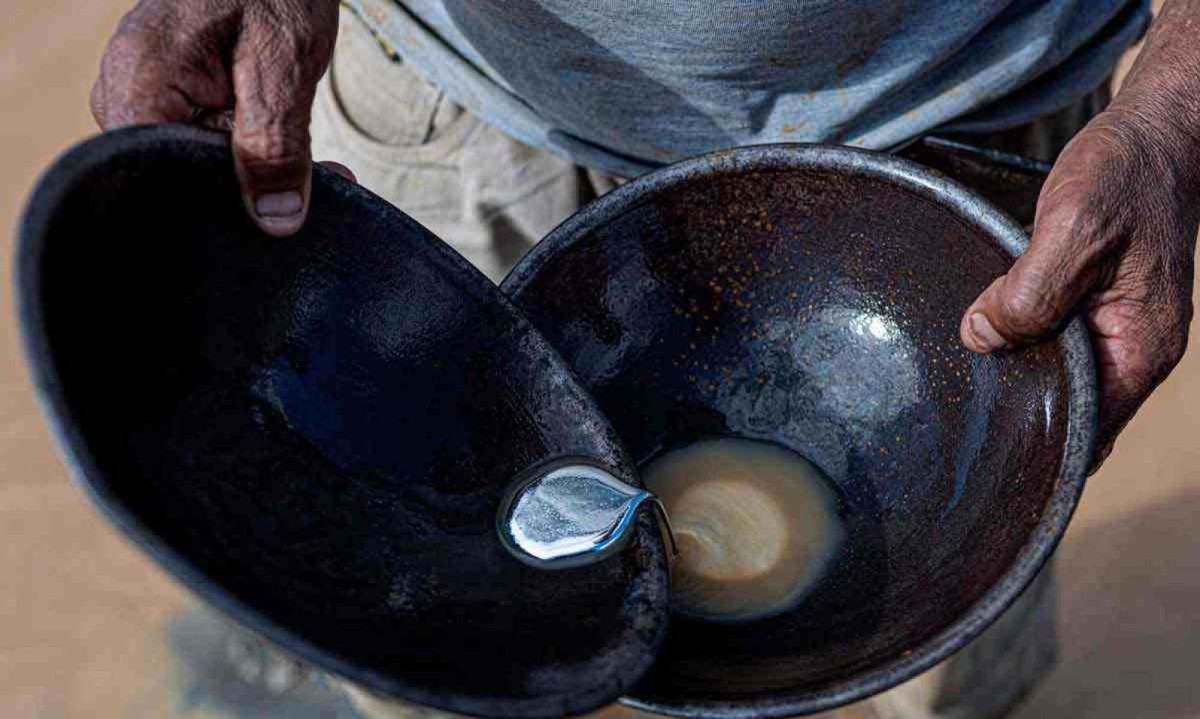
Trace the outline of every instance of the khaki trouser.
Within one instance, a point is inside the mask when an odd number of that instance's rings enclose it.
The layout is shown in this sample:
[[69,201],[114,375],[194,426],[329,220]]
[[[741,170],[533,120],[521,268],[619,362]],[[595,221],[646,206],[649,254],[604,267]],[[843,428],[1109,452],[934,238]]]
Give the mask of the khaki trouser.
[[[315,160],[337,160],[356,172],[359,182],[421,222],[497,282],[542,236],[584,204],[612,188],[617,181],[586,170],[552,154],[522,145],[455,105],[376,41],[361,20],[343,9],[342,25],[332,67],[318,91],[312,128]],[[925,675],[864,702],[826,715],[831,717],[922,718],[972,719],[1002,716],[1026,695],[1054,662],[1056,648],[1052,573],[1048,569],[1008,612],[971,645]],[[355,687],[346,687],[357,708],[369,718],[447,716],[375,697]],[[614,707],[598,714],[607,717],[638,717],[638,712]]]

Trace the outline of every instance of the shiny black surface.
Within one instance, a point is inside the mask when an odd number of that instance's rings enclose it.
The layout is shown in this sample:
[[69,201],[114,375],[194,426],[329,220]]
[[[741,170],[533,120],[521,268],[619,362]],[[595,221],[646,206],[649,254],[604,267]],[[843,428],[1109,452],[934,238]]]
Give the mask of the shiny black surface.
[[828,575],[799,607],[784,615],[738,625],[715,625],[673,617],[662,656],[629,700],[636,706],[688,716],[785,716],[822,709],[871,694],[925,670],[976,635],[1016,597],[1054,548],[1082,487],[1095,425],[1094,372],[1084,329],[1075,321],[1060,339],[1020,352],[984,357],[970,354],[957,338],[960,314],[1026,244],[1022,230],[976,196],[907,162],[874,153],[822,147],[776,146],[715,153],[648,175],[600,199],[560,226],[515,269],[502,286],[576,371],[639,464],[698,438],[732,435],[779,442],[815,462],[836,484],[849,539]]
[[407,217],[379,199],[323,170],[315,173],[311,216],[300,236],[275,240],[259,234],[244,216],[224,139],[185,127],[131,129],[95,139],[64,156],[42,180],[23,222],[18,270],[26,349],[51,420],[79,478],[108,516],[170,571],[231,615],[313,662],[383,692],[450,710],[496,716],[555,716],[608,703],[642,676],[664,632],[666,573],[662,544],[648,512],[630,548],[597,566],[548,573],[524,566],[504,551],[495,533],[496,510],[511,478],[531,465],[566,455],[592,457],[629,481],[633,470],[605,420],[552,351],[483,276]]

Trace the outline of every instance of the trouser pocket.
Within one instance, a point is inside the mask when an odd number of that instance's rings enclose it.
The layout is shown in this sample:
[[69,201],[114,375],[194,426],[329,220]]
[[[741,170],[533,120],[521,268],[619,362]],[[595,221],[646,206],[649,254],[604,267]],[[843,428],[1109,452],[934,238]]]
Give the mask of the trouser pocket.
[[344,8],[332,66],[319,86],[313,112],[312,130],[314,159],[339,161],[355,172],[361,184],[403,210],[451,245],[496,282],[533,244],[595,194],[585,172],[566,159],[523,145],[463,110],[375,39],[365,22]]

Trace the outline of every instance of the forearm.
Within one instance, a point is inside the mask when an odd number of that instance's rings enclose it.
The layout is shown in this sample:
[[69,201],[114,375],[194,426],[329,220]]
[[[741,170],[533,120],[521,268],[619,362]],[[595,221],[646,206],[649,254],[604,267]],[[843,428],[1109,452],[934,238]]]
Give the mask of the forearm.
[[[1114,108],[1140,115],[1165,132],[1172,142],[1181,142],[1200,153],[1200,0],[1168,0],[1147,35],[1146,41],[1113,104]],[[1196,162],[1200,167],[1200,154]]]

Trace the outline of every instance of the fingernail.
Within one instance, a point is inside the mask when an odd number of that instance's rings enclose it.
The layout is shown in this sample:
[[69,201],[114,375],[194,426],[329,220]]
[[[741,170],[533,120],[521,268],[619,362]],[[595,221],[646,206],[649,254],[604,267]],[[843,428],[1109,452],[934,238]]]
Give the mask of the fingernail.
[[283,237],[292,235],[299,231],[304,219],[304,205],[301,193],[294,191],[260,195],[254,202],[253,208],[258,224],[263,231],[272,236]]
[[301,194],[296,191],[262,194],[255,200],[254,207],[255,213],[261,218],[266,219],[275,218],[282,219],[295,217],[300,214],[303,209],[303,200]]
[[974,312],[968,319],[968,324],[972,335],[980,349],[988,352],[1007,347],[1008,343],[996,330],[985,315],[981,312]]

